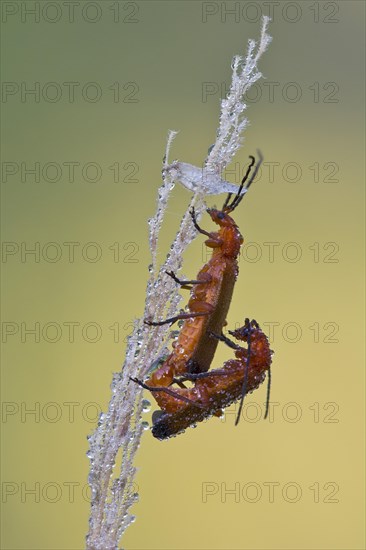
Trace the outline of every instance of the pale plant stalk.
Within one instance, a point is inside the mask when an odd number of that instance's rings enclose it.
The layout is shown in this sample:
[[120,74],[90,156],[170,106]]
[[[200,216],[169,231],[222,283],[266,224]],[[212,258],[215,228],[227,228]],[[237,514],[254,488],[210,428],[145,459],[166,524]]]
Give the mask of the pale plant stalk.
[[[181,297],[172,278],[165,275],[165,271],[179,272],[183,253],[197,234],[188,211],[194,206],[198,217],[203,212],[205,195],[235,191],[236,186],[221,179],[221,172],[232,160],[242,141],[242,133],[246,126],[244,94],[262,75],[257,68],[257,62],[271,40],[266,31],[269,19],[263,16],[261,37],[257,49],[254,40],[249,40],[246,58],[235,56],[232,65],[233,72],[231,87],[227,97],[221,103],[220,121],[216,140],[207,157],[204,170],[185,163],[168,163],[169,151],[176,132],[169,132],[163,170],[163,182],[158,192],[158,204],[155,216],[149,220],[150,235],[149,240],[152,258],[149,268],[150,274],[147,286],[145,307],[143,317],[135,321],[133,334],[128,338],[126,357],[120,372],[114,374],[111,386],[112,393],[107,412],[100,415],[97,428],[89,438],[88,456],[91,464],[89,478],[91,490],[91,510],[87,540],[87,550],[116,550],[126,528],[134,519],[129,510],[138,497],[132,490],[136,469],[133,464],[142,434],[148,427],[148,423],[142,420],[143,409],[149,407],[139,386],[130,381],[130,377],[144,378],[155,360],[166,353],[171,337],[171,325],[152,327],[143,323],[146,318],[159,320],[176,315]],[[164,264],[160,268],[157,264],[158,238],[170,194],[177,180],[194,192]],[[119,459],[121,463],[119,472],[114,473],[114,466]]]

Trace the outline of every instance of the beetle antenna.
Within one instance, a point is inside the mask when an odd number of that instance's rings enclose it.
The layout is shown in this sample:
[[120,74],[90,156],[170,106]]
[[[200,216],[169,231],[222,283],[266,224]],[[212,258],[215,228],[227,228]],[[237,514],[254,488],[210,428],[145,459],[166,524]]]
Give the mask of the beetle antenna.
[[248,167],[246,173],[243,178],[236,194],[231,205],[229,205],[229,202],[231,198],[232,194],[233,193],[229,193],[224,203],[222,210],[228,209],[226,210],[231,211],[236,207],[232,208],[235,202],[240,195],[242,191],[244,184],[248,177],[252,167],[253,166],[255,162],[255,158],[251,155],[250,156],[251,162]]
[[223,211],[227,210],[228,208],[228,204],[232,196],[232,193],[229,193],[227,196],[227,197],[223,205],[222,210]]
[[243,405],[245,396],[246,394],[248,378],[249,370],[249,365],[251,353],[251,325],[249,322],[248,327],[249,329],[247,342],[248,344],[248,353],[247,353],[245,369],[241,395],[241,399],[237,416],[235,423],[235,426],[237,426],[239,422]]
[[[225,202],[223,209],[229,212],[233,211],[240,203],[245,195],[250,186],[253,182],[256,177],[261,164],[263,160],[263,156],[259,150],[257,150],[257,154],[259,159],[251,176],[249,180],[248,179],[251,169],[254,165],[256,159],[252,156],[250,156],[251,162],[248,167],[245,175],[238,190],[238,191],[231,204],[228,204],[230,197],[229,195]],[[245,192],[242,193],[243,187],[245,182],[247,182],[245,186]]]
[[267,393],[266,400],[266,406],[264,418],[265,419],[267,418],[269,410],[270,397],[271,383],[271,370],[269,367],[268,372]]

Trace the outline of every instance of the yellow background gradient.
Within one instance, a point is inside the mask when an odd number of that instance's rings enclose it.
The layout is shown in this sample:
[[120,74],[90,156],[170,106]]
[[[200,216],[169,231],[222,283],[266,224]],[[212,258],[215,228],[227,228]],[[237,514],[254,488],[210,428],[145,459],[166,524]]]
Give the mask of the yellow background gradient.
[[[199,166],[213,142],[218,121],[220,92],[229,82],[231,57],[246,50],[247,39],[259,37],[259,16],[273,10],[272,43],[259,65],[266,78],[249,96],[247,115],[251,123],[229,179],[237,183],[250,155],[260,148],[266,160],[260,178],[234,216],[246,240],[228,323],[231,328],[247,317],[255,318],[267,332],[272,326],[273,372],[271,421],[263,421],[265,385],[247,399],[241,424],[234,428],[234,406],[221,421],[215,418],[163,443],[145,433],[137,457],[139,503],[132,509],[138,518],[122,540],[128,550],[363,549],[364,425],[363,304],[364,75],[363,71],[364,3],[356,1],[316,2],[252,2],[144,1],[132,2],[80,2],[68,7],[64,2],[3,2],[3,124],[2,237],[3,241],[2,470],[2,549],[83,549],[88,519],[86,436],[93,431],[99,411],[107,409],[112,373],[120,368],[132,319],[142,315],[149,257],[147,219],[154,213],[168,128],[180,130],[170,156]],[[162,260],[191,195],[177,186],[168,209],[159,251]],[[194,277],[204,260],[200,235],[185,254],[184,275]],[[214,362],[216,368],[233,354],[221,345]],[[40,180],[26,170],[39,163]],[[39,246],[39,258],[24,251]],[[39,97],[25,92],[39,85]],[[38,325],[39,337],[26,332]],[[212,229],[207,215],[201,225]],[[221,205],[223,196],[208,201]]]

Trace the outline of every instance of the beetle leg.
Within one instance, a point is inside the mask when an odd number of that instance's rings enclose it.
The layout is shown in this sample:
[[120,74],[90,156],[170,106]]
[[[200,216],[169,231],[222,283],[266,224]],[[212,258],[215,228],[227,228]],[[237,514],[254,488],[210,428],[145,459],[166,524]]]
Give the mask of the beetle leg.
[[210,378],[216,376],[226,376],[230,375],[227,370],[221,369],[217,369],[209,372],[199,373],[186,373],[182,376],[178,378],[173,378],[173,383],[175,383],[179,384],[180,382],[189,381],[193,381],[201,379]]
[[210,311],[202,312],[183,313],[171,318],[166,319],[163,321],[157,322],[151,321],[144,319],[144,323],[150,326],[161,326],[165,324],[172,324],[179,320],[188,319],[193,317],[197,317],[204,316],[211,314],[211,309]]
[[136,378],[130,377],[130,380],[136,383],[143,388],[148,390],[151,392],[162,392],[167,394],[179,400],[183,401],[199,408],[204,408],[204,405],[186,397],[166,387],[157,387],[149,386],[140,380]]
[[211,233],[208,232],[202,229],[198,224],[196,219],[196,215],[194,207],[191,208],[190,212],[189,212],[192,218],[193,223],[196,230],[205,235],[209,237],[211,237]]
[[212,277],[210,276],[203,280],[182,280],[177,277],[173,271],[165,271],[166,274],[173,278],[173,280],[179,284],[184,289],[190,290],[193,288],[190,286],[186,285],[205,284],[209,283],[212,281]]
[[243,349],[241,347],[233,342],[222,333],[219,335],[211,331],[208,331],[209,336],[210,336],[219,340],[223,342],[231,348],[237,350]]

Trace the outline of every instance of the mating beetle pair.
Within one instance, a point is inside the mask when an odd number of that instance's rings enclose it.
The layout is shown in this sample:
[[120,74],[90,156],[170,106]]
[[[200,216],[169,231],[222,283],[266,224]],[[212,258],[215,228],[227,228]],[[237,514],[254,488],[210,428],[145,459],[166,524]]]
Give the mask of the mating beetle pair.
[[[268,340],[256,321],[247,319],[243,327],[229,333],[239,341],[247,344],[246,348],[235,343],[221,333],[224,327],[238,273],[238,257],[243,240],[237,225],[229,214],[239,205],[245,193],[255,178],[263,158],[259,154],[259,159],[252,173],[251,170],[255,163],[253,156],[236,195],[232,200],[229,194],[221,210],[213,209],[206,210],[220,229],[216,232],[207,232],[198,225],[196,218],[195,211],[191,210],[192,221],[197,230],[207,237],[206,246],[213,249],[211,258],[199,272],[195,280],[185,281],[178,279],[173,272],[167,272],[181,287],[191,289],[191,294],[187,307],[188,311],[163,321],[144,321],[149,325],[156,326],[180,320],[184,321],[172,351],[157,367],[146,381],[131,379],[151,392],[161,409],[153,414],[152,434],[159,439],[164,439],[182,432],[188,427],[213,415],[221,415],[222,409],[241,398],[236,424],[238,423],[245,395],[258,387],[263,381],[268,370],[267,411],[269,398],[271,353]],[[235,358],[225,362],[222,368],[209,371],[219,340],[235,350]],[[189,387],[185,386],[187,382],[191,383]]]

